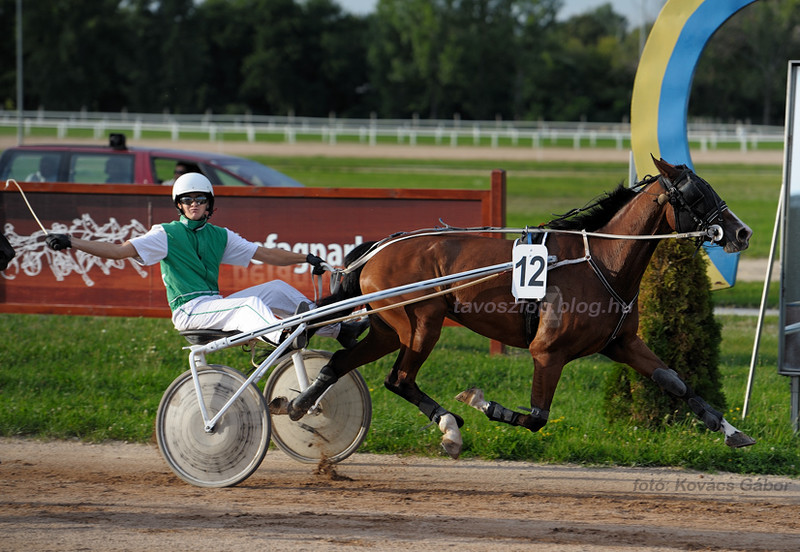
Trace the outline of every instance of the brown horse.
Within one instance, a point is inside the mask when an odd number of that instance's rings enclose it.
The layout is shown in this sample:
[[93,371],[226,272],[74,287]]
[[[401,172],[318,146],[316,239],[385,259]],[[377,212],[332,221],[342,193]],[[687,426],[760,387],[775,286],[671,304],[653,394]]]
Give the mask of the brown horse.
[[[470,389],[456,398],[482,411],[491,419],[537,431],[547,423],[549,410],[563,367],[572,360],[598,352],[615,361],[627,364],[670,393],[687,401],[698,417],[712,430],[724,432],[729,447],[751,446],[755,441],[732,426],[658,358],[637,335],[638,319],[637,298],[641,279],[659,240],[655,239],[623,239],[594,235],[650,236],[681,232],[703,232],[703,239],[716,241],[727,252],[746,250],[752,231],[726,206],[709,184],[684,166],[675,166],[653,159],[660,175],[645,179],[632,188],[621,187],[585,208],[548,223],[546,242],[549,260],[546,296],[534,318],[528,316],[511,295],[511,274],[507,272],[468,287],[442,286],[444,293],[428,297],[429,291],[417,291],[368,305],[373,311],[398,302],[426,298],[370,315],[370,333],[353,348],[337,351],[312,385],[287,405],[290,418],[299,420],[329,386],[350,370],[373,361],[399,349],[397,360],[384,386],[414,404],[441,428],[445,450],[455,459],[461,451],[461,418],[443,408],[415,384],[416,375],[438,340],[446,317],[480,334],[513,347],[529,348],[534,365],[530,412],[520,413],[483,399],[482,390]],[[340,291],[324,301],[326,305],[346,298],[512,260],[512,241],[455,232],[442,232],[392,241],[359,262],[364,264],[344,277]],[[609,305],[603,312],[587,313],[586,305]],[[593,232],[589,237],[575,229]]]

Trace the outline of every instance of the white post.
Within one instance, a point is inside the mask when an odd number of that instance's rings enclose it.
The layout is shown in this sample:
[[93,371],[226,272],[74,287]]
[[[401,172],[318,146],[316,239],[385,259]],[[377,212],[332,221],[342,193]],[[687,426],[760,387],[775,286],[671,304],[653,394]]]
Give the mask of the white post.
[[754,373],[758,355],[762,328],[765,314],[770,282],[771,278],[780,221],[782,213],[785,182],[781,188],[771,243],[760,308],[747,382],[746,390],[742,412],[742,419],[746,418],[754,379]]
[[791,379],[791,415],[792,423],[795,433],[800,432],[800,376],[793,376]]

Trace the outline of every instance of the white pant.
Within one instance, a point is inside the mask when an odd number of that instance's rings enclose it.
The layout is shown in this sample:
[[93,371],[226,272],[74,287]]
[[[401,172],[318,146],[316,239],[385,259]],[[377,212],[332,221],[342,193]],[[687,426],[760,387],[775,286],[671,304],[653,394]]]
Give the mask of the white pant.
[[[224,298],[220,295],[199,297],[181,306],[173,312],[172,321],[177,331],[204,329],[211,329],[248,332],[255,331],[277,322],[281,318],[292,316],[300,303],[307,302],[314,309],[315,305],[296,289],[283,281],[275,280],[239,291]],[[328,337],[336,337],[339,332],[339,324],[321,327],[315,334]],[[281,330],[265,335],[271,342],[278,343]]]

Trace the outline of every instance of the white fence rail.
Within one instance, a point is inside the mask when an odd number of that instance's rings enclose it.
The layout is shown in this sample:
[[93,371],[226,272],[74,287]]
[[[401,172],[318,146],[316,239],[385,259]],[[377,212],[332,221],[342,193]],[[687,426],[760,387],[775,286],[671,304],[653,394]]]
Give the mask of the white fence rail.
[[[252,142],[269,139],[294,143],[299,137],[334,144],[339,140],[372,145],[383,143],[414,145],[419,143],[457,146],[476,145],[496,147],[505,146],[527,146],[535,148],[556,144],[570,144],[575,148],[603,146],[624,149],[630,148],[630,125],[626,123],[610,123],[523,121],[480,121],[407,119],[353,119],[300,117],[296,116],[139,114],[123,112],[118,113],[60,112],[39,110],[23,112],[22,121],[25,136],[53,131],[57,139],[65,140],[81,132],[99,140],[107,138],[108,132],[123,132],[135,140],[157,136],[177,141],[183,138],[206,139],[210,141],[245,140]],[[703,150],[736,144],[743,152],[767,144],[782,144],[784,140],[784,127],[746,124],[719,124],[696,123],[688,125],[688,139]],[[0,110],[0,127],[18,128],[19,120],[16,112]]]

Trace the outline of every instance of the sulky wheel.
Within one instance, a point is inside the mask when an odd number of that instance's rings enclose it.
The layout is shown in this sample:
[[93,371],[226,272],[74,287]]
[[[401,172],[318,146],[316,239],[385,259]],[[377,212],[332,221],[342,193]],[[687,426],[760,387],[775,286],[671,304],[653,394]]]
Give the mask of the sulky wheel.
[[[271,429],[267,406],[258,388],[250,384],[215,425],[211,432],[206,433],[191,371],[187,371],[173,381],[162,397],[156,419],[156,435],[159,449],[172,470],[182,479],[191,484],[204,487],[222,487],[235,485],[250,476],[259,466],[268,448]],[[211,419],[242,386],[247,379],[239,372],[226,366],[213,365],[198,367],[198,378],[208,415]]]
[[[307,463],[316,463],[322,460],[333,463],[343,460],[358,449],[366,436],[371,420],[371,400],[368,388],[363,378],[357,370],[353,370],[338,380],[323,396],[318,407],[298,421],[292,421],[287,414],[272,416],[273,440],[280,449],[296,460]],[[277,397],[285,397],[290,401],[300,393],[293,360],[289,358],[274,368],[267,381],[264,393],[268,403]],[[309,382],[313,382],[319,372],[331,357],[331,353],[323,351],[302,350],[303,358]]]

